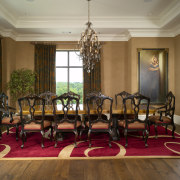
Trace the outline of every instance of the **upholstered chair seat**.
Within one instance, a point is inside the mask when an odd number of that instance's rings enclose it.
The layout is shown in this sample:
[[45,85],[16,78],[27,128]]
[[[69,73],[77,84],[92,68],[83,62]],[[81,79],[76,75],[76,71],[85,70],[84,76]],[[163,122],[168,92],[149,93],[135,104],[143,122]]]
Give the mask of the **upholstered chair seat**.
[[[102,122],[98,122],[96,123],[92,123],[92,129],[108,129],[109,127],[107,123]],[[89,126],[89,122],[86,122],[86,126],[90,127]],[[112,127],[112,123],[111,121],[111,125]]]
[[[145,129],[145,124],[137,121],[134,122],[129,124],[128,125],[128,129]],[[120,123],[118,124],[122,124],[119,126],[123,126],[121,127],[125,128],[126,124],[125,120]],[[132,120],[127,120],[130,121]]]
[[149,121],[157,124],[160,123],[171,123],[172,121],[172,119],[170,117],[164,116],[161,117],[161,121],[160,118],[160,116],[149,116]]
[[[24,129],[27,130],[41,130],[41,124],[38,124],[34,122],[30,122],[32,123],[26,124],[24,125]],[[51,122],[47,120],[44,120],[44,128],[46,128],[50,126],[51,124]]]
[[20,123],[21,119],[20,121],[20,116],[15,116],[14,115],[13,120],[14,121],[10,122],[11,121],[11,117],[4,117],[2,120],[2,124],[15,124]]
[[4,93],[0,93],[0,139],[2,138],[2,134],[1,129],[2,127],[6,127],[7,131],[7,134],[9,134],[9,128],[11,127],[15,127],[16,129],[16,140],[18,140],[19,132],[19,127],[21,123],[20,117],[15,115],[16,109],[12,107],[11,108],[8,104],[8,96]]
[[[64,123],[59,123],[57,129],[74,129],[74,123],[62,122]],[[75,122],[77,123],[76,126],[77,128],[81,126],[81,122],[79,121]]]

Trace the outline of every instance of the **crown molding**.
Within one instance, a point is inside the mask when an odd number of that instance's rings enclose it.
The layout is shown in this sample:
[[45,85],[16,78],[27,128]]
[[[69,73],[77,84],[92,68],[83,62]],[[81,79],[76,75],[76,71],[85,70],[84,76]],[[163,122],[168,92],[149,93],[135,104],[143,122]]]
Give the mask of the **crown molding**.
[[17,19],[17,16],[11,13],[5,8],[0,4],[0,17],[2,17],[9,23],[13,26],[15,27]]
[[180,24],[178,25],[174,28],[173,29],[172,31],[174,32],[174,37],[180,34]]
[[16,41],[17,33],[14,31],[10,29],[4,29],[0,27],[0,35],[4,37],[10,37],[12,39]]
[[160,27],[163,27],[173,20],[173,19],[179,15],[180,15],[180,1],[178,0],[175,1],[174,0],[170,6],[168,6],[168,8],[161,13],[159,17],[159,23]]
[[172,31],[168,30],[152,29],[144,29],[146,30],[140,29],[129,29],[129,33],[131,37],[174,37],[174,33]]
[[[138,29],[130,29],[124,34],[98,34],[99,40],[100,41],[127,41],[132,37],[176,37],[180,32],[179,27],[177,27],[175,32],[169,31],[171,30],[148,29],[150,30]],[[2,35],[4,37],[9,37],[16,41],[77,41],[80,39],[80,35],[78,34],[51,35],[52,34],[19,34],[11,30],[5,31],[2,29],[0,29],[0,35]]]

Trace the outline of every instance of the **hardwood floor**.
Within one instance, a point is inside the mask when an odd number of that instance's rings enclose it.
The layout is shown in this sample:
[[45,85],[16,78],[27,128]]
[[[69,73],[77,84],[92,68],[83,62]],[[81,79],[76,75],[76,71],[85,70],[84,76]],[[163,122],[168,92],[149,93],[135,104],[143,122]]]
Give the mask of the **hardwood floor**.
[[[180,159],[167,159],[129,158],[127,159],[119,159],[115,160],[111,159],[105,160],[61,160],[57,159],[53,160],[0,160],[0,180],[58,180],[77,180],[102,180],[139,180],[162,180],[180,180]],[[180,126],[177,126],[177,132],[180,132]]]
[[180,179],[180,159],[121,159],[117,160],[24,160],[12,160],[0,161],[0,180],[12,180],[16,179],[19,180],[23,179],[30,180],[54,180],[58,179],[63,180],[76,180],[74,179],[83,180],[121,180],[119,179],[128,180],[152,180],[161,179],[165,180],[167,179],[176,180]]

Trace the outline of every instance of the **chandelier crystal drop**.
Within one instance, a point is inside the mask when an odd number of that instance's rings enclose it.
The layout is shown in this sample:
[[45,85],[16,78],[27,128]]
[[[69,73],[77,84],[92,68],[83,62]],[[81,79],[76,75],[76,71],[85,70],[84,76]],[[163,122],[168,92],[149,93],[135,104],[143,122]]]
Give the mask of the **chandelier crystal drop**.
[[99,41],[98,42],[98,37],[95,31],[95,30],[92,29],[92,23],[90,21],[90,14],[89,1],[91,0],[87,0],[88,2],[88,22],[86,23],[87,27],[83,33],[81,35],[80,41],[78,43],[78,48],[80,51],[80,58],[83,62],[83,68],[87,70],[88,74],[89,73],[94,69],[95,63],[100,61],[100,53],[101,45]]

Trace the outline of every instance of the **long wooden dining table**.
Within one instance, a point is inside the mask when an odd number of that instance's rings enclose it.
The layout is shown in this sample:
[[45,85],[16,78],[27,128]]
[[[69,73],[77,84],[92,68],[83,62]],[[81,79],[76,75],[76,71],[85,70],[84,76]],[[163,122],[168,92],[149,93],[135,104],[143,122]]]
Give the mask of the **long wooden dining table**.
[[[122,108],[118,108],[114,107],[112,110],[112,123],[113,121],[112,134],[113,140],[118,140],[119,138],[117,131],[118,124],[118,120],[123,119],[124,117],[124,110]],[[53,110],[48,108],[45,108],[45,118],[52,121],[54,120],[53,117]],[[79,109],[81,110],[78,110],[78,114],[81,115],[82,115],[82,122],[84,119],[84,115],[88,115],[87,110],[83,109]],[[132,118],[133,114],[134,114],[132,109],[127,109],[127,116],[128,116]],[[42,115],[42,110],[38,109],[40,110],[35,111],[35,114],[33,114],[37,117]],[[102,114],[107,114],[107,116],[110,112],[110,110],[104,109],[102,112]],[[28,115],[29,113],[28,109],[24,110],[23,111],[23,115]],[[56,113],[60,115],[65,113],[62,111],[64,110],[57,110]],[[97,110],[93,109],[95,110],[90,110],[90,114],[97,114]],[[146,114],[146,110],[142,109],[140,111],[141,116],[142,115]],[[77,112],[74,110],[70,110],[69,109],[68,114],[74,114]],[[151,108],[153,109],[149,109],[149,113],[152,114],[155,112],[155,108]]]

